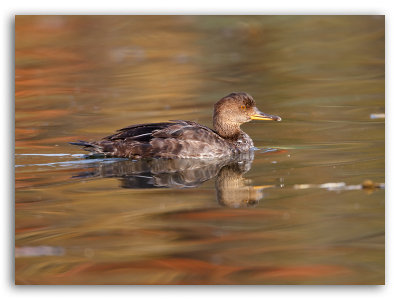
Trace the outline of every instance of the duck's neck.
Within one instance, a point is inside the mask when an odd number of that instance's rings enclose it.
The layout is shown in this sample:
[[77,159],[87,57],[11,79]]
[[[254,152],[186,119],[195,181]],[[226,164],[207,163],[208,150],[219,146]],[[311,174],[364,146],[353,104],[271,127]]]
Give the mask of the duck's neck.
[[242,130],[240,128],[240,124],[239,124],[235,122],[231,122],[228,120],[224,120],[222,119],[218,116],[214,116],[213,121],[213,125],[216,132],[222,137],[226,139],[234,140],[238,139],[241,134],[242,134]]

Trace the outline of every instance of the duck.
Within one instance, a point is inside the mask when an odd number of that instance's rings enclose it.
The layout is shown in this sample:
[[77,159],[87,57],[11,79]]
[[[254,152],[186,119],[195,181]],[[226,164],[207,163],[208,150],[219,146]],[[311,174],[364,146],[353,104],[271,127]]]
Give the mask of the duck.
[[81,146],[84,150],[89,151],[93,154],[100,154],[106,157],[113,157],[135,159],[162,158],[217,158],[234,156],[254,149],[254,143],[248,134],[241,130],[240,125],[255,120],[263,120],[282,121],[281,117],[261,112],[256,106],[255,101],[251,95],[245,92],[234,92],[222,98],[215,103],[213,114],[213,129],[207,127],[192,121],[178,120],[172,120],[167,122],[138,124],[128,126],[118,130],[113,134],[96,141],[89,142],[80,140],[69,144]]

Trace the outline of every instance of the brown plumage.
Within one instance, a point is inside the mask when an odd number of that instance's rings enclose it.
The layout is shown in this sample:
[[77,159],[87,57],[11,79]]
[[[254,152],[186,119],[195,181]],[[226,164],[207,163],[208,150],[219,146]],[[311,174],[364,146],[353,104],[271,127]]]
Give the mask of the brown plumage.
[[214,105],[213,123],[215,130],[191,121],[178,120],[160,123],[139,124],[133,125],[120,129],[114,134],[97,141],[92,142],[78,141],[70,144],[83,146],[84,150],[103,154],[109,157],[123,157],[135,159],[142,158],[213,158],[226,156],[248,151],[254,146],[250,137],[240,129],[240,125],[253,119],[260,120],[270,120],[281,121],[280,117],[263,113],[258,110],[252,97],[248,93],[241,92],[239,93],[232,93],[224,97]]

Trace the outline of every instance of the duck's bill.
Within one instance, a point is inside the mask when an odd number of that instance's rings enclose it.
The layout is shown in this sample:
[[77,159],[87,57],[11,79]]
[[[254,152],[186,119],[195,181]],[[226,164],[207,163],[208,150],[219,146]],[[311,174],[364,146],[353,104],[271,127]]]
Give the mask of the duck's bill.
[[274,115],[266,114],[262,112],[257,110],[257,112],[249,118],[251,118],[253,120],[267,120],[280,121],[282,120],[281,117]]

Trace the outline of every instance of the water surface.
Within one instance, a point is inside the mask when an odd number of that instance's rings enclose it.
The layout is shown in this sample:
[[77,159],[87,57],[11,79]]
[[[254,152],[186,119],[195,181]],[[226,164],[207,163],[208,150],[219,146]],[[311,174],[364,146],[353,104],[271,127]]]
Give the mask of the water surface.
[[[17,284],[384,284],[384,188],[362,189],[364,180],[385,183],[384,17],[380,16],[117,16],[16,16],[16,74],[15,94],[16,108],[15,279]],[[98,139],[130,124],[180,119],[192,120],[210,126],[213,103],[232,91],[246,91],[254,97],[260,110],[282,116],[283,122],[254,121],[243,126],[258,148],[251,156],[232,162],[147,162],[89,157],[78,147],[69,145],[69,141]]]

